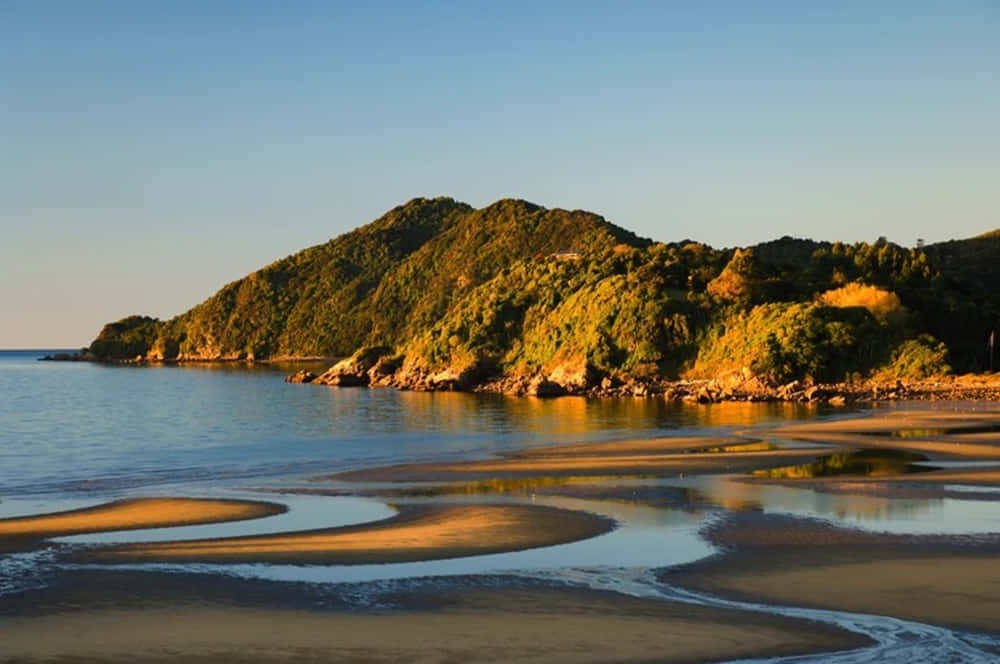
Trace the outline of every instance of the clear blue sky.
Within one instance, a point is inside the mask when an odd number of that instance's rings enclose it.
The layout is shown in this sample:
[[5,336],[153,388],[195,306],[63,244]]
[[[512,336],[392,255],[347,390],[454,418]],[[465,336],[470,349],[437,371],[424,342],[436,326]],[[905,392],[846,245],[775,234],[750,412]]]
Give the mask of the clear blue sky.
[[552,207],[587,208],[645,236],[664,241],[693,238],[718,246],[749,244],[788,234],[821,239],[872,240],[881,235],[904,245],[973,235],[1000,226],[1000,5],[996,0],[901,1],[479,2],[135,2],[0,0],[0,348],[87,345],[103,323],[134,312],[169,317],[204,299],[223,284],[282,256],[354,228],[413,196],[449,195],[477,206],[511,195]]

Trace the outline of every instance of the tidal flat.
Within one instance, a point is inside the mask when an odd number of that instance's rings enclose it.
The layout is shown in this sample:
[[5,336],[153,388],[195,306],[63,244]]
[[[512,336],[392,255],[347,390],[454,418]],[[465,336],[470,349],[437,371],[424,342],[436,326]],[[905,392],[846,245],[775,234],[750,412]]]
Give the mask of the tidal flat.
[[[294,391],[292,406],[307,413],[323,402],[334,435],[312,428],[281,440],[267,411],[247,409],[238,432],[227,427],[232,415],[205,407],[200,418],[172,426],[208,438],[172,459],[141,445],[159,432],[165,439],[182,435],[154,419],[80,420],[77,433],[94,445],[115,432],[123,438],[114,452],[135,465],[118,470],[105,452],[88,461],[79,448],[62,485],[24,464],[17,483],[9,465],[0,502],[0,661],[478,661],[725,661],[767,657],[799,662],[992,661],[1000,654],[1000,636],[992,620],[1000,608],[1000,440],[1000,411],[980,403],[838,411],[763,404],[666,405],[654,400],[605,401],[509,399],[346,390]],[[284,388],[279,372],[111,368],[75,364],[29,371],[57,373],[61,383],[87,380],[166,391],[176,399],[194,390],[202,402],[243,394],[250,404]],[[56,463],[72,439],[55,429],[45,432],[61,444],[50,452],[35,438],[35,454]],[[14,419],[7,451],[35,435]],[[254,416],[271,438],[254,440]]]

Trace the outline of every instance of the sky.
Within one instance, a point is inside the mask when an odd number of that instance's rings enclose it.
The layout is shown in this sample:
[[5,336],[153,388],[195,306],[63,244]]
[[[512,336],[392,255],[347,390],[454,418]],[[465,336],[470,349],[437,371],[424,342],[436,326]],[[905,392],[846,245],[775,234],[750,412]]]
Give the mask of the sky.
[[995,0],[824,1],[484,2],[187,1],[157,2],[0,0],[0,348],[85,347],[104,323],[136,312],[167,318],[194,306],[225,284],[279,258],[358,227],[412,197],[447,195],[479,207],[510,196],[547,206],[590,210],[643,236],[663,241],[694,239],[724,248],[788,236],[847,241],[887,238],[904,246],[975,235],[1000,226],[1000,3]]

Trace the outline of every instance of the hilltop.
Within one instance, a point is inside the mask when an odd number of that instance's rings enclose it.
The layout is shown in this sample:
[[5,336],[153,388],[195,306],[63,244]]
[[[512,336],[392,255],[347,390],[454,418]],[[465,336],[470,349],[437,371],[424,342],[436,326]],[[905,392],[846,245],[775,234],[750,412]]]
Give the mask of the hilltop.
[[321,379],[330,384],[379,384],[432,389],[471,389],[485,385],[511,392],[551,393],[585,391],[600,385],[728,376],[774,384],[795,379],[820,382],[870,378],[917,378],[987,368],[986,340],[998,319],[1000,233],[910,249],[887,242],[844,244],[785,238],[745,248],[717,249],[696,242],[654,243],[616,226],[594,213],[544,208],[521,200],[505,199],[478,210],[449,198],[418,199],[395,208],[368,225],[280,260],[226,286],[203,303],[168,321],[134,315],[106,326],[90,346],[89,355],[98,360],[203,361],[322,357],[347,357]]

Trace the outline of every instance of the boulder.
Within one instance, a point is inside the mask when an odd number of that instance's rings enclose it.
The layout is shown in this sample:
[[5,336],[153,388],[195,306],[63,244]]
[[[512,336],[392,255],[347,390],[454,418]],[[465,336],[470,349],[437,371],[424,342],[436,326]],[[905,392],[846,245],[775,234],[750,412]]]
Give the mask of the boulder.
[[313,381],[317,383],[335,386],[348,387],[368,385],[371,381],[369,371],[385,356],[389,353],[390,349],[380,346],[371,346],[361,348],[350,357],[339,361]]
[[403,363],[404,357],[401,355],[384,355],[377,360],[367,372],[371,383],[376,384],[384,383],[386,379],[394,374],[399,370]]
[[566,389],[560,384],[550,380],[542,376],[537,376],[529,382],[524,394],[545,398],[561,396],[567,393]]
[[323,379],[322,383],[330,386],[347,387],[357,387],[364,386],[368,384],[367,376],[346,373],[335,374]]
[[575,361],[571,362],[563,362],[553,367],[548,373],[547,380],[561,386],[565,392],[582,392],[593,386],[594,382],[593,370],[586,361]]
[[828,392],[819,386],[813,386],[806,389],[803,394],[804,399],[809,402],[819,401],[824,399],[828,396]]
[[701,404],[709,404],[717,401],[717,395],[707,386],[700,387],[695,394],[697,402]]
[[302,369],[286,377],[285,382],[290,383],[311,383],[317,378],[316,374],[306,369]]

